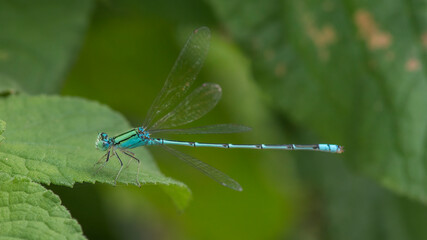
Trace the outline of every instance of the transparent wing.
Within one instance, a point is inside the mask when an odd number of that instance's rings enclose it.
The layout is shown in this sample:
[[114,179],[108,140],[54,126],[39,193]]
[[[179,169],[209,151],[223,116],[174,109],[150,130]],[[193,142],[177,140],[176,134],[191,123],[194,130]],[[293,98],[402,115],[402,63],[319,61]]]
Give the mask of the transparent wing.
[[198,127],[181,129],[163,129],[153,130],[149,132],[154,135],[159,134],[217,134],[236,133],[250,131],[251,129],[252,128],[246,126],[234,124],[218,124],[216,125],[210,125]]
[[222,92],[220,86],[216,84],[210,83],[204,83],[203,85],[196,89],[181,102],[170,112],[164,116],[149,128],[150,132],[154,129],[162,129],[171,128],[189,123],[198,119],[203,116],[214,108],[220,99]]
[[168,112],[181,101],[199,73],[202,66],[207,55],[210,39],[210,30],[206,27],[202,27],[195,30],[187,41],[167,78],[165,83],[161,91],[152,104],[148,112],[143,126],[147,129],[150,128],[152,123],[157,119]]
[[224,173],[209,165],[195,158],[183,153],[179,151],[164,145],[159,145],[161,146],[169,152],[185,162],[191,166],[197,169],[206,175],[224,186],[225,186],[237,191],[242,191],[242,186],[241,188],[240,184]]

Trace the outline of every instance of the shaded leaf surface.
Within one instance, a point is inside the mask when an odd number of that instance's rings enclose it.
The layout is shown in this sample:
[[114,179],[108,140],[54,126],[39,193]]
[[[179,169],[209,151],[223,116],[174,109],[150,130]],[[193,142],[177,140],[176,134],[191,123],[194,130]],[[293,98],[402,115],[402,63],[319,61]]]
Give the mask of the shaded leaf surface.
[[[26,176],[34,181],[47,184],[51,183],[61,185],[71,186],[76,182],[92,182],[113,183],[120,165],[116,158],[111,158],[105,168],[95,175],[94,163],[105,153],[95,149],[94,143],[98,132],[104,131],[113,135],[126,131],[130,128],[125,119],[108,108],[99,104],[75,98],[68,98],[41,96],[36,97],[22,96],[13,96],[0,100],[0,117],[8,122],[8,130],[3,135],[7,138],[0,146],[0,171],[12,176]],[[176,199],[183,207],[183,202],[188,202],[190,195],[189,189],[183,184],[172,179],[163,176],[146,150],[139,148],[134,151],[137,157],[142,160],[139,178],[141,183],[153,184],[174,185],[174,189],[179,188],[182,192]],[[136,184],[136,176],[137,170],[136,163],[132,162],[129,168],[123,170],[118,182],[126,184]],[[130,159],[122,156],[122,160],[126,163]]]
[[277,107],[288,117],[297,122],[304,124],[322,136],[323,141],[345,145],[347,151],[344,155],[353,167],[363,171],[394,191],[427,202],[427,174],[425,134],[427,127],[427,113],[425,106],[427,99],[427,80],[423,69],[425,56],[423,49],[426,45],[425,21],[426,13],[418,2],[398,1],[393,2],[351,1],[285,1],[270,0],[266,2],[250,1],[210,1],[220,19],[223,20],[233,35],[244,47],[248,55],[253,59],[255,77]]
[[0,120],[0,142],[1,142],[5,139],[3,138],[5,137],[1,136],[5,130],[6,126],[6,123],[4,121]]
[[45,0],[39,1],[35,4],[30,4],[26,1],[16,1],[0,0],[0,22],[2,22],[0,40],[0,91],[25,91],[29,93],[50,93],[57,92],[68,66],[78,50],[89,19],[92,1],[55,1]]
[[[323,155],[312,161],[312,159],[300,159],[300,169],[316,190],[317,196],[311,199],[318,204],[310,204],[311,209],[302,223],[313,223],[313,219],[323,225],[320,234],[315,227],[300,229],[295,239],[301,239],[300,235],[305,236],[310,235],[314,239],[349,239],[364,239],[368,240],[385,239],[424,239],[427,233],[424,223],[427,219],[427,207],[419,202],[401,196],[379,186],[376,182],[354,174],[341,160]],[[325,205],[321,210],[317,209],[319,202]]]
[[72,219],[70,214],[66,208],[62,206],[59,197],[50,191],[40,185],[25,178],[10,178],[4,174],[0,174],[0,238],[9,239],[86,239],[83,235],[81,227],[76,220]]

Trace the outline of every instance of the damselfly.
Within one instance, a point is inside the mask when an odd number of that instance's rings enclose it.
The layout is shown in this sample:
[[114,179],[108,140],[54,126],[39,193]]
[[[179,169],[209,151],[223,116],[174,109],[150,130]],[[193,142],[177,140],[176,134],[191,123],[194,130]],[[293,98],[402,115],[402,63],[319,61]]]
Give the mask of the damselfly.
[[155,99],[148,112],[143,125],[113,137],[109,137],[106,133],[100,133],[95,143],[96,148],[107,152],[98,162],[105,161],[101,168],[108,162],[111,157],[116,156],[121,166],[115,178],[116,183],[123,168],[123,163],[117,151],[138,162],[138,168],[136,182],[140,186],[138,178],[141,161],[129,149],[141,146],[159,145],[164,149],[226,187],[239,191],[243,190],[239,183],[215,168],[195,158],[176,150],[167,145],[174,145],[198,147],[237,148],[260,149],[303,150],[336,153],[343,153],[343,147],[335,144],[322,144],[306,145],[286,144],[282,145],[252,144],[210,143],[178,141],[155,137],[159,134],[210,134],[233,133],[248,131],[251,129],[242,125],[228,124],[222,124],[191,128],[176,129],[176,127],[195,121],[207,113],[217,104],[221,97],[221,86],[209,82],[204,84],[189,94],[187,93],[199,72],[207,55],[210,41],[210,30],[206,27],[201,27],[193,32],[187,41],[172,69],[160,93]]

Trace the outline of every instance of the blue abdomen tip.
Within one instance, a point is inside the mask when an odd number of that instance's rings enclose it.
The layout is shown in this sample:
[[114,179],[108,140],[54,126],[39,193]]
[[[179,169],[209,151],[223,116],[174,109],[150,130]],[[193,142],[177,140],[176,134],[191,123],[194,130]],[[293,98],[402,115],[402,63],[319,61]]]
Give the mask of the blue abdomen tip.
[[344,150],[345,149],[341,146],[333,144],[319,144],[319,149],[320,151],[336,153],[342,153]]

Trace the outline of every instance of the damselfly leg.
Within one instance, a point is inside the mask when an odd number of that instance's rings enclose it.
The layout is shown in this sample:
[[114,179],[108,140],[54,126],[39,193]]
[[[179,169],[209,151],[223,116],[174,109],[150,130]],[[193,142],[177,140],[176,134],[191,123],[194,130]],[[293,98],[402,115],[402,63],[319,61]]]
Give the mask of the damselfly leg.
[[103,169],[109,160],[110,156],[111,150],[108,150],[107,153],[100,158],[97,163],[94,164],[94,168],[97,164],[100,164],[105,157],[106,159],[102,164],[97,170],[95,173],[96,174],[102,169]]
[[127,162],[128,167],[132,159],[136,160],[138,164],[137,171],[136,182],[139,188],[140,186],[141,188],[141,185],[139,181],[139,176],[141,161],[137,158],[134,156],[134,153],[129,151],[125,149],[121,149],[121,152],[126,155],[130,157],[131,159]]

